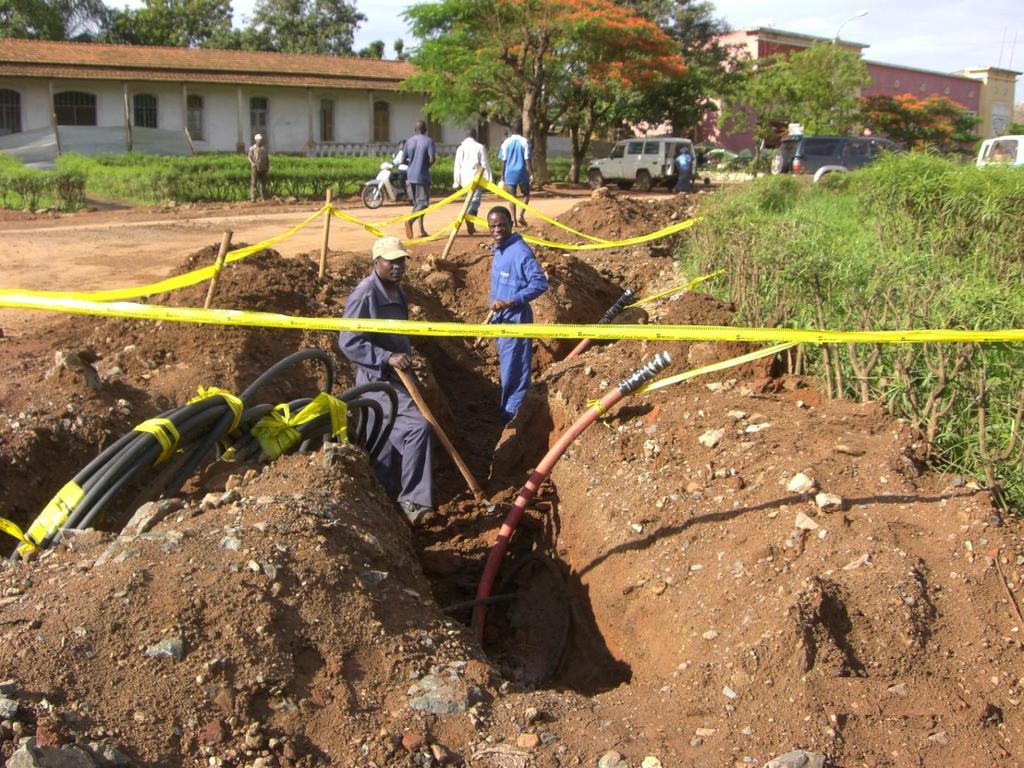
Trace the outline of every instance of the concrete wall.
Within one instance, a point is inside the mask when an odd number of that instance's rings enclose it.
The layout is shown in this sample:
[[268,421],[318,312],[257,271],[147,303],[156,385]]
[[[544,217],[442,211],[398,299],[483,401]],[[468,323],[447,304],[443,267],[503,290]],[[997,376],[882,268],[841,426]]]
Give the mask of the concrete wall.
[[861,96],[870,96],[883,95],[892,97],[908,94],[920,99],[935,95],[943,96],[976,113],[979,111],[980,88],[978,83],[967,78],[873,62],[865,62],[872,78],[872,83],[861,91]]
[[[320,140],[320,101],[326,99],[334,100],[334,141],[367,143],[373,140],[373,103],[379,100],[389,103],[389,143],[394,144],[412,134],[417,120],[425,118],[422,110],[424,97],[413,94],[346,89],[240,86],[211,83],[188,84],[188,94],[203,98],[202,138],[193,138],[196,151],[235,151],[240,143],[244,148],[251,144],[254,132],[250,123],[250,98],[257,97],[267,98],[267,142],[273,152],[303,153]],[[118,81],[54,80],[54,93],[73,90],[96,95],[97,127],[104,129],[99,144],[108,145],[111,129],[124,127],[124,85]],[[157,130],[183,133],[186,117],[181,84],[128,80],[129,110],[133,111],[133,95],[150,94],[157,98]],[[0,78],[0,87],[16,91],[21,97],[21,123],[23,133],[51,127],[51,111],[48,81],[42,78]],[[441,144],[458,144],[462,138],[462,128],[452,125],[443,125]]]

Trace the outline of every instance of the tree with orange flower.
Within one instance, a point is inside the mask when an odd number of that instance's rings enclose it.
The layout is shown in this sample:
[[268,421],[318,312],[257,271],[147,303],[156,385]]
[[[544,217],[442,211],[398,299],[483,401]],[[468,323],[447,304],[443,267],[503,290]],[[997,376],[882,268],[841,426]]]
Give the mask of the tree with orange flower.
[[909,149],[919,149],[931,146],[946,152],[962,149],[977,140],[974,129],[979,119],[958,104],[943,96],[933,95],[923,98],[918,98],[909,93],[894,97],[882,95],[862,99],[862,118],[864,125],[876,134],[884,135],[906,144]]
[[419,71],[405,83],[408,89],[432,94],[426,111],[433,117],[471,123],[483,117],[507,121],[522,115],[525,133],[534,145],[534,167],[540,181],[546,181],[546,138],[553,125],[567,129],[574,138],[574,154],[579,162],[592,132],[602,120],[613,120],[622,93],[656,79],[683,72],[683,64],[670,39],[654,24],[622,6],[607,0],[444,0],[411,6],[404,14],[421,43],[413,58]]

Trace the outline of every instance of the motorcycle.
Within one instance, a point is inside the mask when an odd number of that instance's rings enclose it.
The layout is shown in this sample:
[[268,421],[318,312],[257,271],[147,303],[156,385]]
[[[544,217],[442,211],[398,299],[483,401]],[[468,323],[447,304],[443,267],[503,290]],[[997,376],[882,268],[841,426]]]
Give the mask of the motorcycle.
[[385,202],[397,202],[403,200],[408,200],[408,192],[402,179],[408,166],[404,164],[399,165],[396,170],[393,163],[386,161],[381,163],[379,172],[375,178],[366,182],[363,186],[361,194],[362,201],[367,208],[372,209],[378,208]]

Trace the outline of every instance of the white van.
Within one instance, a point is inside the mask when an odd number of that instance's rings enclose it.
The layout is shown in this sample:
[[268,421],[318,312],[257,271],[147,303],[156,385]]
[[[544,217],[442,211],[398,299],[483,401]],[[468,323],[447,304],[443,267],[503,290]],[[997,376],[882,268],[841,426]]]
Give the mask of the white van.
[[[686,146],[692,158],[696,159],[692,142],[688,139],[666,136],[639,138],[620,141],[614,145],[608,158],[593,161],[588,168],[588,183],[593,189],[608,183],[615,183],[621,188],[627,189],[635,185],[636,191],[647,192],[657,183],[671,188],[676,181],[675,157],[680,147]],[[695,161],[691,165],[691,172],[695,173]]]
[[1006,135],[985,140],[980,147],[976,163],[979,168],[989,165],[1001,165],[1024,166],[1024,135]]

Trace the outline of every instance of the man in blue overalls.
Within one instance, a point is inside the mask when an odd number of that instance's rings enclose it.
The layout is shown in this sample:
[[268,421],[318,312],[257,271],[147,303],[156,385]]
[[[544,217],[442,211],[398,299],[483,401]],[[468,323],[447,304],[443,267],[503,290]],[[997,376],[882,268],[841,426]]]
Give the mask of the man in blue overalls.
[[[399,505],[410,522],[415,525],[432,510],[432,430],[393,370],[412,370],[411,344],[407,335],[360,332],[341,332],[339,339],[340,350],[356,366],[356,385],[380,381],[391,383],[398,394],[398,408],[388,445],[374,463],[375,476],[392,493],[392,468],[400,462],[400,488],[397,494]],[[373,247],[373,270],[350,294],[345,304],[344,317],[408,320],[408,303],[400,284],[405,272],[407,254],[397,237],[378,238]],[[385,394],[370,393],[366,395],[380,402],[386,413],[390,406]]]
[[[494,243],[491,277],[490,307],[493,323],[531,323],[534,317],[529,303],[548,289],[548,281],[532,250],[518,233],[512,234],[513,221],[511,212],[503,206],[497,206],[488,211],[487,222]],[[497,342],[500,364],[502,421],[506,424],[512,420],[520,406],[530,383],[532,340],[527,338],[499,338]]]

